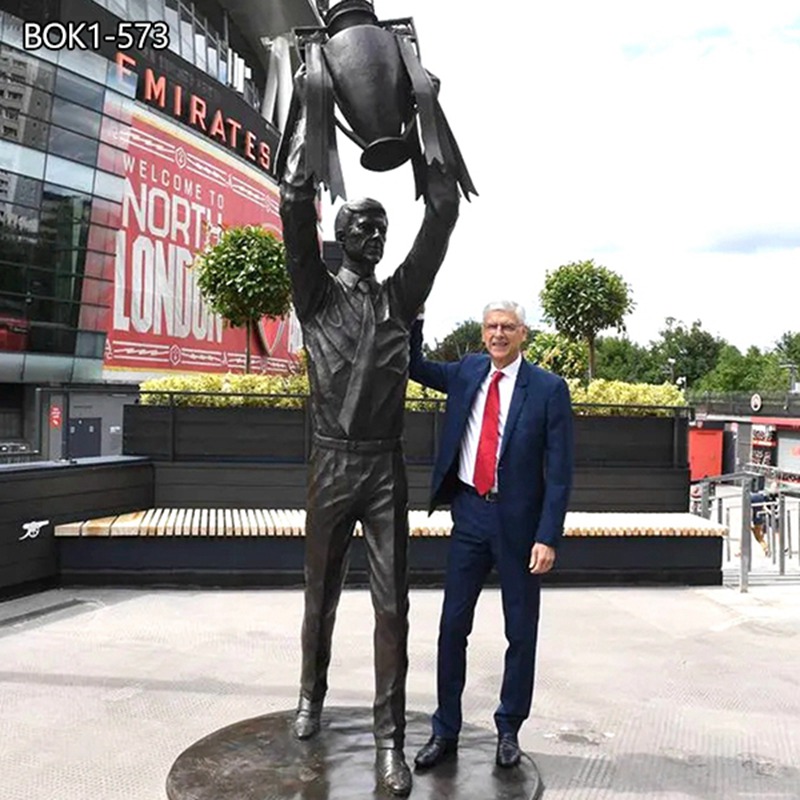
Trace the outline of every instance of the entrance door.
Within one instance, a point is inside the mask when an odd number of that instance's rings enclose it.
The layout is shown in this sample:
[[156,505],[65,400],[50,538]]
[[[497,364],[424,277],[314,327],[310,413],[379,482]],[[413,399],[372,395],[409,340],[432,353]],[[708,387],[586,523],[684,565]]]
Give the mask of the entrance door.
[[101,418],[76,418],[70,419],[68,428],[69,442],[69,457],[74,458],[101,456]]
[[690,480],[694,482],[709,476],[721,475],[722,470],[723,430],[704,428],[689,428],[689,448]]

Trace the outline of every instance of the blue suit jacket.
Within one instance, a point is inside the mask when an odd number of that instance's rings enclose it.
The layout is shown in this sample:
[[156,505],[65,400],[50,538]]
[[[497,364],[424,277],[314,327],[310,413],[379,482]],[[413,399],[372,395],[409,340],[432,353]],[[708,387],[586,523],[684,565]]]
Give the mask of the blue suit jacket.
[[[521,548],[530,548],[534,541],[557,547],[562,533],[572,480],[573,464],[572,410],[568,387],[562,378],[527,362],[523,358],[512,396],[498,462],[498,487],[503,534]],[[430,511],[452,499],[458,483],[457,472],[460,447],[474,398],[491,365],[489,354],[466,356],[457,362],[435,362],[424,359],[422,352],[422,322],[416,321],[411,330],[410,377],[419,383],[447,394],[446,412],[432,477]]]

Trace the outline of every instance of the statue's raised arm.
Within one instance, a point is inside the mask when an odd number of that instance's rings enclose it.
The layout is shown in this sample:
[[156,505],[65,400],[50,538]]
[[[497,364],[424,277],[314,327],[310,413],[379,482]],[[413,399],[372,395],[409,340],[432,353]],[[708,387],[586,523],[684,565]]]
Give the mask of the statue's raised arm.
[[280,213],[282,222],[287,268],[291,279],[295,310],[299,319],[303,321],[313,314],[323,301],[331,277],[320,255],[316,201],[318,189],[316,179],[307,169],[307,115],[305,105],[306,75],[303,67],[296,78],[294,100],[296,115],[288,135],[287,153],[280,186],[281,198]]
[[418,176],[424,168],[424,192],[425,211],[422,224],[408,256],[389,279],[403,317],[409,324],[414,318],[419,307],[424,303],[432,288],[434,280],[445,258],[451,234],[457,221],[459,210],[459,197],[457,184],[453,176],[444,172],[437,163],[418,168]]

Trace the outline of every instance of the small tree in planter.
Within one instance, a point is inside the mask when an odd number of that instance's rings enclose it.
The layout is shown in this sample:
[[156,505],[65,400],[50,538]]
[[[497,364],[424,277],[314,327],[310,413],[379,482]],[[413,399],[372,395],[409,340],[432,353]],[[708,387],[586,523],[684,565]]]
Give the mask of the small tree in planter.
[[195,262],[198,286],[203,297],[214,312],[218,313],[233,327],[246,327],[246,372],[250,373],[251,359],[251,339],[253,327],[263,316],[277,318],[288,314],[291,303],[291,288],[289,276],[285,266],[285,251],[283,243],[271,232],[256,225],[223,228],[216,240],[208,244],[198,255]]
[[613,326],[620,332],[625,331],[624,318],[634,307],[630,288],[619,275],[589,260],[566,264],[546,274],[544,287],[540,293],[541,306],[546,320],[554,324],[558,332],[574,340],[587,342],[589,358],[589,381],[595,376],[595,343],[598,333]]

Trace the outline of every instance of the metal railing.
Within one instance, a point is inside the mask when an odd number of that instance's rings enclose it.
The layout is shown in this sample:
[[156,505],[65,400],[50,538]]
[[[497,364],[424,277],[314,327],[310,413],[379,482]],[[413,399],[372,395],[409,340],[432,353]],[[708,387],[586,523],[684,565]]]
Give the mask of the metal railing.
[[779,415],[800,416],[800,395],[793,392],[760,392],[761,405],[756,413],[751,406],[752,392],[724,393],[713,393],[689,392],[687,400],[701,413],[753,417],[760,415]]
[[[740,511],[740,543],[738,580],[740,592],[748,592],[753,565],[754,512],[763,519],[760,523],[767,546],[765,553],[770,558],[779,576],[787,575],[787,560],[800,555],[794,544],[792,518],[787,500],[791,498],[800,499],[800,485],[777,484],[773,500],[754,500],[753,496],[760,488],[765,476],[774,479],[777,474],[784,476],[788,473],[749,464],[747,470],[706,478],[699,482],[700,495],[694,498],[691,507],[692,512],[709,519],[715,516],[717,522],[726,526],[730,535],[734,529],[732,525],[732,512]],[[725,486],[738,487],[738,493],[720,494],[718,490]],[[731,535],[725,543],[727,560],[731,560]],[[798,527],[800,527],[800,514],[798,514]],[[799,481],[800,476],[792,476]]]

